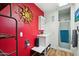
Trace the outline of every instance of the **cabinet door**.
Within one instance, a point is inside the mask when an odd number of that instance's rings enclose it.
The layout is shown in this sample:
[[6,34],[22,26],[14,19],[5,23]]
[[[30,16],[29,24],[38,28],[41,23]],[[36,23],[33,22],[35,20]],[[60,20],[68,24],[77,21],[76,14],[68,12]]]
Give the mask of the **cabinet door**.
[[46,22],[45,17],[41,16],[40,16],[39,17],[39,30],[44,30],[45,26],[45,20]]

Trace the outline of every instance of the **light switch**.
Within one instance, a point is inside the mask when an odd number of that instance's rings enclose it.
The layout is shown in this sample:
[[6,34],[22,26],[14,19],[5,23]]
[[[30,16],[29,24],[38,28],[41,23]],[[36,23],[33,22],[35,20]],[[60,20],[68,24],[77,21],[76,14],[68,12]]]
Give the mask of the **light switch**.
[[20,37],[23,37],[23,32],[20,32]]

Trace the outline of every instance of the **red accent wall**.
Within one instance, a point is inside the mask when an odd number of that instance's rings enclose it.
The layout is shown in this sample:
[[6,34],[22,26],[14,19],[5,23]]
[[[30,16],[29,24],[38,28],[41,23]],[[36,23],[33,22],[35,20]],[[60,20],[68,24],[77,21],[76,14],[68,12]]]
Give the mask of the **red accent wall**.
[[[19,49],[18,53],[19,51],[19,56],[29,56],[30,55],[30,51],[33,46],[34,46],[35,40],[36,37],[39,31],[38,30],[38,16],[43,15],[44,15],[43,11],[42,11],[33,3],[28,3],[24,4],[24,5],[29,7],[33,14],[33,18],[31,23],[29,24],[25,24],[21,21],[19,21],[20,19],[21,20],[18,15],[17,13],[16,15],[17,5],[20,5],[22,8],[23,4],[24,3],[20,4],[22,3],[18,4],[12,4],[12,16],[18,20],[18,49]],[[0,17],[0,33],[6,33],[11,34],[15,34],[15,21],[8,18]],[[1,49],[5,52],[10,52],[15,50],[16,49],[15,45],[16,45],[15,41],[16,42],[15,38],[8,38],[10,39],[6,39],[0,40],[0,49]],[[9,10],[9,6],[7,6],[7,7],[3,9],[0,13],[5,14],[3,15],[8,15],[9,16],[10,15]],[[26,48],[24,44],[25,40],[29,40],[31,45],[29,45],[31,46]],[[23,32],[23,37],[20,37],[20,32]],[[11,54],[14,55],[16,54]]]

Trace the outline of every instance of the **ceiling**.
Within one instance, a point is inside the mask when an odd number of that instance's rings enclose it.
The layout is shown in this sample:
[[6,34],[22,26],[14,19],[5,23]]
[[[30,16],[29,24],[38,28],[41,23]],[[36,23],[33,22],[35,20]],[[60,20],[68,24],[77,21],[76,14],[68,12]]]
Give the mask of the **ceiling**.
[[58,3],[35,3],[40,9],[47,13],[52,11],[56,9],[58,7]]

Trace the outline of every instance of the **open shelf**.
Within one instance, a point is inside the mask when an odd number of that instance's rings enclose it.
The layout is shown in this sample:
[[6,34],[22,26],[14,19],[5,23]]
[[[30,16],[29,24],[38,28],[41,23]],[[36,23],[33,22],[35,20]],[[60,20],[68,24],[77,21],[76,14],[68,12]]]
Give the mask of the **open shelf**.
[[70,14],[70,8],[65,8],[67,9],[60,10],[59,13],[59,30],[70,30],[70,21],[71,23]]
[[17,36],[9,34],[1,33],[0,34],[0,39],[12,38],[16,37]]
[[60,23],[59,28],[61,30],[69,30],[70,28],[70,22],[60,22],[59,25]]

